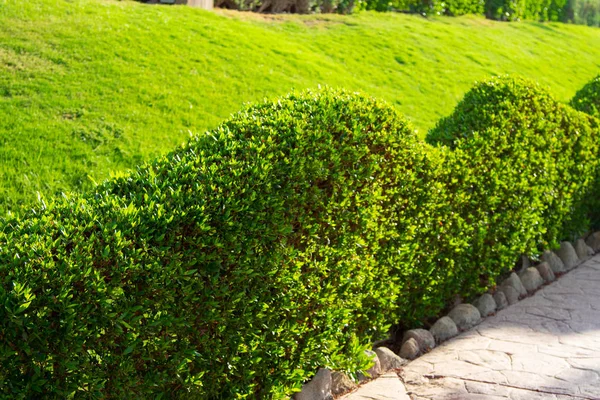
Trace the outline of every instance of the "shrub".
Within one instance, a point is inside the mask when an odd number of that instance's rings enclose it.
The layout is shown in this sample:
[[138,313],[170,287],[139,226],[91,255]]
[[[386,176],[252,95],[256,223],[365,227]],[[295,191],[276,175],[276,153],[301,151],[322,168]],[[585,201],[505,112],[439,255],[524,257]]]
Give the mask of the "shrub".
[[454,194],[452,202],[472,230],[471,249],[468,255],[473,263],[480,266],[483,274],[488,274],[500,263],[509,269],[516,253],[534,254],[543,248],[556,245],[558,241],[585,232],[589,225],[586,195],[592,188],[592,179],[597,162],[598,132],[592,120],[587,116],[559,103],[537,85],[521,79],[501,77],[476,85],[458,105],[452,115],[440,121],[427,137],[431,143],[448,146],[453,149],[448,160],[448,191]]
[[504,21],[535,20],[538,21],[565,21],[565,8],[567,4],[567,0],[535,0],[531,1],[523,0],[486,0],[485,11],[486,18]]
[[[586,84],[582,89],[578,91],[570,103],[572,107],[594,117],[592,123],[596,130],[600,132],[600,102],[600,75]],[[596,229],[600,229],[600,168],[598,168],[594,179],[593,190],[588,196],[588,206],[592,228]],[[600,135],[598,135],[596,140],[600,140]]]
[[393,10],[405,12],[416,13],[426,16],[433,15],[452,15],[454,16],[468,14],[482,14],[484,10],[484,0],[451,0],[447,1],[433,0],[397,0],[393,1],[365,0],[366,8],[370,10],[385,11]]
[[0,234],[0,319],[0,375],[2,396],[14,398],[40,397],[189,398],[280,398],[286,396],[322,365],[350,371],[366,367],[361,352],[372,339],[386,334],[388,322],[394,319],[401,276],[391,276],[395,269],[408,270],[416,244],[407,239],[427,223],[427,200],[435,195],[428,158],[412,129],[393,109],[375,100],[343,92],[328,91],[287,96],[276,102],[260,104],[238,114],[214,131],[196,138],[181,149],[139,168],[135,173],[114,178],[89,195],[70,197],[31,212],[25,219],[6,222]]
[[594,116],[600,118],[600,75],[589,82],[581,89],[576,94],[570,103],[572,107],[578,110]]
[[578,24],[600,27],[600,0],[568,0],[564,10],[564,13],[562,21]]

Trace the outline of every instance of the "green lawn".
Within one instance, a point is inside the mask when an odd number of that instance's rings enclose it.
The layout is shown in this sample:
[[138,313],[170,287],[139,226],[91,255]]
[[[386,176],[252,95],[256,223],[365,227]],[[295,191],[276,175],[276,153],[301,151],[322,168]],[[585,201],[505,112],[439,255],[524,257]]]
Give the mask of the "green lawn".
[[128,1],[90,0],[0,0],[0,214],[35,201],[38,191],[47,198],[64,191],[81,190],[109,176],[110,172],[130,168],[157,154],[168,151],[192,134],[215,126],[243,104],[317,85],[341,86],[383,98],[400,109],[423,134],[451,110],[474,81],[495,74],[511,73],[533,78],[550,87],[560,100],[568,100],[582,85],[600,72],[600,29],[559,24],[493,22],[477,17],[423,19],[419,16],[367,13],[349,16],[261,16],[220,11],[212,13],[185,7],[151,6]]

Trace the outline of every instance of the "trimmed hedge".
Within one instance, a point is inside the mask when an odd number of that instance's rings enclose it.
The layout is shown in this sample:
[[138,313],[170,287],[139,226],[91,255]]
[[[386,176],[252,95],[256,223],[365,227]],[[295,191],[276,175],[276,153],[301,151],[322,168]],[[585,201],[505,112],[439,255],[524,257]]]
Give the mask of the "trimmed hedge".
[[410,267],[416,243],[412,241],[421,210],[435,195],[428,156],[409,125],[393,108],[369,98],[344,92],[325,91],[288,96],[274,103],[263,103],[239,113],[215,131],[194,139],[183,148],[101,186],[91,195],[69,198],[32,213],[23,220],[7,222],[0,236],[0,319],[0,382],[0,394],[18,399],[31,396],[141,398],[159,396],[185,398],[282,398],[296,388],[322,365],[354,372],[368,366],[361,353],[374,337],[382,338],[394,316],[381,310],[393,310],[401,289],[400,276],[390,276],[396,268]]
[[598,127],[592,117],[563,106],[531,82],[503,77],[479,84],[467,94],[454,113],[429,133],[431,145],[420,140],[405,119],[384,103],[353,93],[330,90],[292,94],[273,103],[262,103],[237,114],[216,130],[195,138],[179,150],[98,186],[93,194],[63,198],[0,225],[0,320],[0,395],[9,398],[285,398],[323,366],[353,373],[368,367],[363,351],[372,340],[384,338],[391,323],[414,327],[429,317],[439,315],[455,294],[478,294],[493,284],[494,278],[512,268],[516,254],[532,253],[569,235],[587,230],[587,203],[582,202],[597,163]]
[[491,285],[499,275],[510,270],[518,254],[538,254],[542,249],[556,246],[560,240],[585,232],[589,227],[589,204],[585,200],[592,189],[593,177],[598,161],[597,157],[599,132],[598,128],[589,117],[558,102],[538,85],[522,79],[507,77],[498,77],[478,84],[468,92],[450,116],[443,119],[428,133],[427,141],[446,153],[442,179],[448,197],[444,200],[450,204],[443,218],[444,225],[451,225],[443,234],[450,236],[437,264],[438,269],[449,270],[448,277],[442,284],[445,300],[450,293],[460,293],[469,296],[481,293]]
[[498,77],[476,85],[458,105],[452,115],[441,120],[429,134],[427,140],[436,145],[442,144],[454,149],[450,163],[453,174],[461,177],[461,184],[452,186],[451,192],[465,194],[472,205],[461,211],[483,224],[494,227],[493,232],[485,228],[477,234],[481,252],[491,244],[521,243],[522,248],[507,248],[507,252],[514,254],[535,252],[536,248],[556,246],[558,240],[584,233],[589,226],[588,215],[590,210],[583,203],[592,186],[592,178],[598,162],[598,129],[593,119],[557,101],[538,85],[522,79],[506,77]]
[[[593,116],[594,117],[593,124],[596,130],[600,132],[600,75],[599,75],[586,84],[582,89],[578,91],[570,103],[573,108]],[[600,168],[598,168],[596,174],[592,192],[588,195],[588,206],[592,229],[600,229]],[[597,157],[600,159],[600,152]]]
[[570,103],[572,107],[578,110],[594,116],[600,119],[600,74],[584,86],[583,88],[578,91]]

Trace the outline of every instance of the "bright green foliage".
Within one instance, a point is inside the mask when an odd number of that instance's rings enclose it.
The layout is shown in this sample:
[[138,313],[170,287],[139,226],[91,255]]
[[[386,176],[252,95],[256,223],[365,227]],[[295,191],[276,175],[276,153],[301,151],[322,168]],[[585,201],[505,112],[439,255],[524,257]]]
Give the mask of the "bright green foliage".
[[540,21],[561,21],[566,22],[567,4],[567,0],[486,0],[485,10],[485,14],[487,18],[505,21],[533,20]]
[[572,107],[578,110],[594,116],[600,118],[600,75],[599,75],[588,83],[580,90],[576,94],[570,103]]
[[484,8],[484,0],[450,0],[442,3],[445,4],[445,14],[455,16],[467,14],[483,14]]
[[[576,94],[570,103],[573,108],[595,117],[593,123],[600,132],[600,101],[600,75],[588,83],[580,90]],[[594,191],[588,196],[591,224],[594,229],[600,229],[600,167],[596,172],[594,187]]]
[[452,115],[442,120],[427,136],[431,143],[448,145],[452,150],[448,170],[451,185],[448,190],[456,196],[452,201],[473,229],[471,260],[487,271],[499,260],[511,261],[515,254],[534,253],[542,247],[554,246],[557,240],[584,233],[588,226],[588,211],[584,202],[591,185],[598,160],[596,156],[599,144],[597,126],[590,117],[556,101],[545,90],[525,80],[504,77],[495,78],[475,86],[459,104]]
[[456,16],[468,14],[483,14],[484,10],[484,0],[451,0],[447,1],[435,0],[396,0],[392,1],[376,0],[366,0],[364,3],[366,8],[370,10],[385,11],[393,10],[420,14],[424,16],[449,15]]
[[564,21],[567,22],[591,26],[600,27],[600,0],[567,0],[567,5],[565,6],[564,17]]
[[373,337],[383,337],[393,316],[380,310],[394,311],[400,276],[390,276],[396,268],[405,268],[416,247],[412,240],[420,204],[426,205],[431,196],[428,160],[413,131],[392,107],[358,95],[328,91],[289,96],[274,103],[263,103],[238,114],[219,128],[190,142],[187,146],[138,169],[136,173],[112,179],[90,195],[68,199],[29,214],[25,220],[7,222],[0,237],[0,320],[0,378],[2,395],[17,399],[25,393],[64,398],[73,395],[86,397],[147,398],[174,393],[181,398],[282,398],[323,365],[355,372],[365,365],[359,354]]

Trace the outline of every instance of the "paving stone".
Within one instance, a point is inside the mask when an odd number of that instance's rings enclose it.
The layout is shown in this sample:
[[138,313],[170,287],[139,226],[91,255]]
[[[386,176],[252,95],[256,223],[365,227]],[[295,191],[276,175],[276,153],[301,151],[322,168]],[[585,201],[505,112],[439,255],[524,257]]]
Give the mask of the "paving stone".
[[589,236],[586,240],[586,244],[592,248],[594,252],[596,252],[600,251],[600,232],[595,232]]
[[497,306],[495,301],[492,295],[488,293],[485,293],[474,301],[473,305],[479,310],[481,317],[486,317],[494,313],[495,313]]
[[503,291],[499,290],[497,290],[494,294],[493,296],[497,306],[497,310],[501,310],[508,306],[508,301]]
[[532,373],[553,377],[571,368],[570,364],[568,363],[561,357],[554,356],[541,353],[525,353],[521,354],[512,354],[511,357],[512,364],[510,370]]
[[402,343],[406,342],[408,339],[412,338],[416,340],[419,346],[420,352],[426,352],[435,347],[435,340],[432,334],[428,330],[422,329],[412,329],[406,332],[405,332],[403,336]]
[[593,253],[593,249],[591,255],[589,246],[585,243],[584,239],[578,239],[576,242],[574,247],[576,252],[577,257],[581,260],[585,260],[589,258]]
[[531,293],[538,289],[544,282],[544,280],[537,269],[533,267],[526,269],[520,278],[523,285],[527,292]]
[[406,364],[408,361],[396,355],[393,351],[386,347],[380,347],[374,350],[379,360],[380,364],[381,372],[385,372],[390,370],[399,368]]
[[542,263],[538,265],[535,267],[538,271],[545,282],[550,282],[555,280],[555,275],[553,271],[547,262],[542,262]]
[[369,350],[365,350],[366,355],[373,360],[374,364],[364,373],[359,371],[357,375],[359,382],[363,382],[375,378],[381,374],[381,365],[379,359],[377,355],[374,351]]
[[436,323],[430,328],[430,332],[438,344],[439,343],[443,342],[457,335],[458,333],[458,329],[454,321],[448,316],[444,316],[436,321]]
[[400,352],[400,357],[405,359],[412,360],[418,357],[420,353],[419,346],[417,342],[414,338],[411,338],[402,344]]
[[348,400],[412,400],[407,393],[404,385],[397,375],[393,372],[389,372],[376,379],[360,387],[359,390],[346,396],[341,399]]
[[508,303],[508,305],[512,305],[518,302],[520,297],[519,292],[513,287],[508,285],[504,285],[500,289],[505,296],[506,299]]
[[459,330],[466,330],[476,325],[481,320],[481,316],[477,308],[470,304],[461,304],[454,307],[450,312],[448,316],[454,321],[456,325]]
[[498,371],[511,369],[511,357],[506,354],[505,352],[495,351],[485,349],[485,350],[464,351],[459,354],[459,360],[464,361],[472,365],[476,365]]
[[565,241],[560,243],[560,248],[556,252],[556,253],[562,261],[567,271],[573,268],[579,263],[579,259],[572,244],[569,242]]
[[507,398],[510,392],[510,388],[502,385],[497,384],[493,384],[478,382],[469,381],[464,383],[468,392],[474,394],[478,394],[490,396],[502,396]]
[[562,394],[575,394],[574,385],[570,382],[562,381],[552,377],[539,374],[521,371],[512,371],[508,370],[501,373],[507,378],[509,385],[525,389],[536,390],[543,390],[551,393]]
[[542,255],[541,260],[543,262],[547,262],[553,271],[554,273],[558,273],[566,271],[565,265],[564,264],[560,258],[559,258],[554,252],[546,250]]
[[314,378],[303,386],[301,392],[294,394],[294,400],[334,400],[331,392],[332,374],[330,370],[322,368],[320,368]]
[[516,273],[512,272],[510,276],[503,281],[501,286],[510,286],[514,288],[519,294],[521,296],[525,296],[527,295],[527,291],[523,285],[519,277]]

